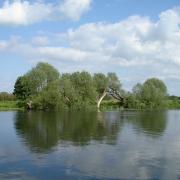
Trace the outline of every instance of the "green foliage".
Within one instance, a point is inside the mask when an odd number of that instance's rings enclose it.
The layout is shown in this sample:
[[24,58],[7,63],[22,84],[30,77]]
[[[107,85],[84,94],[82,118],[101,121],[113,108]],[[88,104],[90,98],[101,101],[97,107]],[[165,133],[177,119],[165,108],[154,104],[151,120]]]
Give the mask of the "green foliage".
[[146,106],[147,107],[152,109],[155,108],[160,108],[165,107],[165,102],[167,95],[167,89],[165,85],[161,80],[154,78],[150,79],[148,79],[143,85],[142,92],[141,96],[142,95],[141,99],[142,99]]
[[64,101],[69,107],[74,108],[76,107],[77,108],[87,107],[95,104],[96,99],[97,95],[93,79],[89,73],[87,72],[74,72],[76,73],[68,74],[64,74],[60,79],[60,92],[64,99]]
[[108,86],[108,79],[105,75],[101,73],[94,74],[94,78],[93,76],[95,86],[98,94],[102,94],[104,91]]
[[144,84],[139,84],[135,85],[133,89],[133,93],[128,94],[126,98],[126,106],[127,108],[146,109],[159,109],[164,108],[166,107],[167,99],[167,88],[163,81],[160,80],[156,78],[150,78],[152,79],[148,79]]
[[114,73],[108,73],[107,77],[108,79],[108,87],[114,90],[120,91],[121,87],[121,84],[116,74]]
[[77,101],[77,97],[78,99],[77,93],[74,86],[73,85],[73,84],[71,80],[71,75],[69,74],[63,74],[59,81],[59,90],[61,95],[63,99],[64,104],[68,107],[70,107]]
[[132,93],[127,93],[129,94],[126,94],[124,102],[124,108],[131,109],[144,109],[145,108],[145,104],[138,98],[137,97],[136,95]]
[[[97,95],[98,93],[98,98],[96,99],[99,99],[105,91],[107,91],[109,88],[114,90],[117,91],[121,91],[122,94],[123,90],[121,89],[121,85],[120,81],[115,73],[108,73],[107,76],[101,73],[96,73],[93,78],[95,87],[96,89]],[[103,99],[107,100],[112,101],[112,97],[111,96],[107,96]]]
[[28,81],[30,89],[31,95],[32,95],[36,94],[40,92],[50,83],[55,81],[59,79],[59,72],[52,66],[47,63],[38,63],[37,66],[30,71],[26,74]]
[[92,107],[96,107],[97,100],[102,96],[103,92],[107,91],[109,88],[115,91],[119,91],[123,94],[124,100],[123,104],[118,101],[112,101],[112,97],[110,96],[105,100],[109,100],[109,103],[103,103],[103,109],[105,106],[110,107],[119,107],[123,105],[124,109],[125,108],[136,109],[156,109],[173,106],[171,100],[167,101],[167,89],[165,84],[161,80],[154,78],[149,79],[142,84],[138,84],[133,88],[132,93],[127,93],[122,90],[122,86],[120,81],[115,73],[109,73],[105,75],[101,73],[97,73],[92,76],[90,73],[84,71],[82,72],[75,72],[71,74],[67,73],[60,75],[58,71],[52,66],[46,63],[38,63],[36,67],[35,67],[23,76],[19,77],[16,82],[14,88],[14,94],[19,101],[19,106],[27,106],[27,102],[32,102],[32,108],[37,109],[69,109],[80,109]]
[[26,107],[27,102],[33,101],[33,109],[50,109],[71,108],[80,108],[85,107],[94,106],[96,102],[97,94],[93,78],[88,72],[77,72],[70,74],[64,74],[60,76],[57,70],[50,65],[46,63],[39,63],[38,65],[23,76],[17,79],[15,84],[14,93],[20,102],[21,106],[24,103]]
[[21,106],[26,106],[27,102],[31,100],[33,103],[34,108],[38,108],[42,109],[47,108],[53,108],[53,109],[57,106],[53,104],[57,103],[56,102],[57,92],[57,88],[55,88],[55,85],[51,85],[55,82],[59,80],[59,72],[52,66],[46,63],[38,63],[36,67],[31,70],[23,76],[18,78],[15,84],[14,89],[14,94],[17,98],[19,101],[18,105]]
[[50,83],[56,80],[58,80],[59,76],[59,74],[57,70],[52,66],[46,63],[38,63],[37,66],[23,76],[18,78],[15,84],[14,89],[14,94],[16,95],[17,99],[22,100],[24,101],[40,92]]
[[13,95],[14,94],[17,98],[18,99],[23,101],[26,100],[31,94],[29,81],[26,75],[25,76],[19,77],[17,79],[15,83]]
[[60,105],[61,105],[62,99],[60,95],[58,87],[57,82],[53,82],[49,84],[44,88],[44,90],[40,92],[40,93],[35,96],[34,95],[32,99],[33,103],[33,108],[36,109],[48,110],[55,109],[53,110],[59,109]]

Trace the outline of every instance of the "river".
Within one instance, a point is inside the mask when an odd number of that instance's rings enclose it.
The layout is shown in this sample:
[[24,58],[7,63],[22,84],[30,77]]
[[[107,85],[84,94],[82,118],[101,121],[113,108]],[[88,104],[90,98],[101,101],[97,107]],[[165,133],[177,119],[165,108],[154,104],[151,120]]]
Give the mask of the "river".
[[11,112],[0,112],[0,180],[10,180],[14,179],[23,180],[34,180],[85,179],[150,179],[180,179],[180,111],[176,110],[168,111],[151,111],[143,112],[137,111],[105,112]]

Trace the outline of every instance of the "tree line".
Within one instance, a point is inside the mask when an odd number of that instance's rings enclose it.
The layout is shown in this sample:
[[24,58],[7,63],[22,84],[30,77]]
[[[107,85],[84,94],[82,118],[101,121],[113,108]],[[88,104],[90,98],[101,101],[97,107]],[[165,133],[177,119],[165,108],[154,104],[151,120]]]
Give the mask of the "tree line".
[[16,99],[15,95],[12,94],[7,92],[0,92],[0,101],[14,101]]
[[163,81],[156,78],[149,79],[142,84],[138,84],[134,86],[132,92],[127,92],[122,89],[122,85],[118,77],[115,73],[111,73],[105,74],[101,73],[91,74],[85,71],[80,72],[68,73],[61,74],[54,67],[47,63],[39,63],[28,72],[22,76],[17,78],[14,87],[14,94],[19,102],[19,106],[23,106],[32,109],[68,109],[73,108],[77,109],[88,108],[99,108],[101,104],[102,100],[113,101],[119,107],[138,109],[148,109],[163,108],[166,106],[167,98],[167,88]]

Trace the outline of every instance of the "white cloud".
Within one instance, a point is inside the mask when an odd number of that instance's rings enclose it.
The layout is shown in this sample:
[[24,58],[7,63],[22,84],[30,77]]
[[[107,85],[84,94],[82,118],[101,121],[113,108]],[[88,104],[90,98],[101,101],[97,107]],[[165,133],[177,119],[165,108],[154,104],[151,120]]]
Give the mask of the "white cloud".
[[4,2],[3,6],[0,10],[0,24],[19,25],[27,25],[41,21],[46,19],[52,12],[52,6],[49,4],[44,4],[40,2],[31,3],[28,1],[15,0],[11,4],[8,0]]
[[59,47],[39,47],[37,50],[37,55],[40,55],[42,57],[46,57],[48,59],[52,59],[59,60],[59,59],[67,61],[72,61],[79,62],[84,61],[84,60],[89,57],[87,57],[87,53],[83,51],[77,49],[77,50],[75,49]]
[[152,63],[174,63],[180,66],[180,26],[179,28],[180,21],[180,17],[179,8],[174,8],[161,13],[158,21],[156,22],[151,21],[148,17],[134,16],[130,17],[127,19],[114,24],[100,23],[96,23],[88,24],[84,25],[77,29],[69,31],[67,36],[68,36],[71,47],[80,49],[86,51],[97,51],[107,55],[111,57],[111,60],[115,59],[116,63],[122,64],[122,61],[126,62],[126,61],[130,64],[134,65],[134,63],[138,65],[143,61],[147,64]]
[[61,20],[65,18],[68,18],[72,20],[79,20],[82,15],[87,11],[89,10],[91,2],[91,0],[64,0],[64,2],[58,5],[59,4],[49,3],[45,3],[42,1],[38,1],[31,3],[30,1],[26,0],[15,0],[11,3],[7,0],[3,3],[3,5],[0,9],[0,24],[11,25],[27,25],[39,22],[46,20],[50,20],[54,19],[57,20]]
[[82,15],[83,14],[87,11],[89,10],[91,4],[91,0],[63,0],[65,1],[61,4],[60,5],[60,11],[64,16],[65,17],[70,18],[68,19],[79,20]]

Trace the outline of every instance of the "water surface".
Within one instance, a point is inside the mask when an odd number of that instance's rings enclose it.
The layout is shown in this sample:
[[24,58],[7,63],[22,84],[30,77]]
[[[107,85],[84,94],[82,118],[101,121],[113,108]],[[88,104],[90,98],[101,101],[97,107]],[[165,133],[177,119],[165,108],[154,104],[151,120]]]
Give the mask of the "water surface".
[[53,112],[0,112],[0,179],[36,180],[41,179],[45,180],[50,179],[56,180],[63,179],[180,179],[180,111],[165,111],[143,112],[130,111],[114,112],[61,112],[57,113]]

